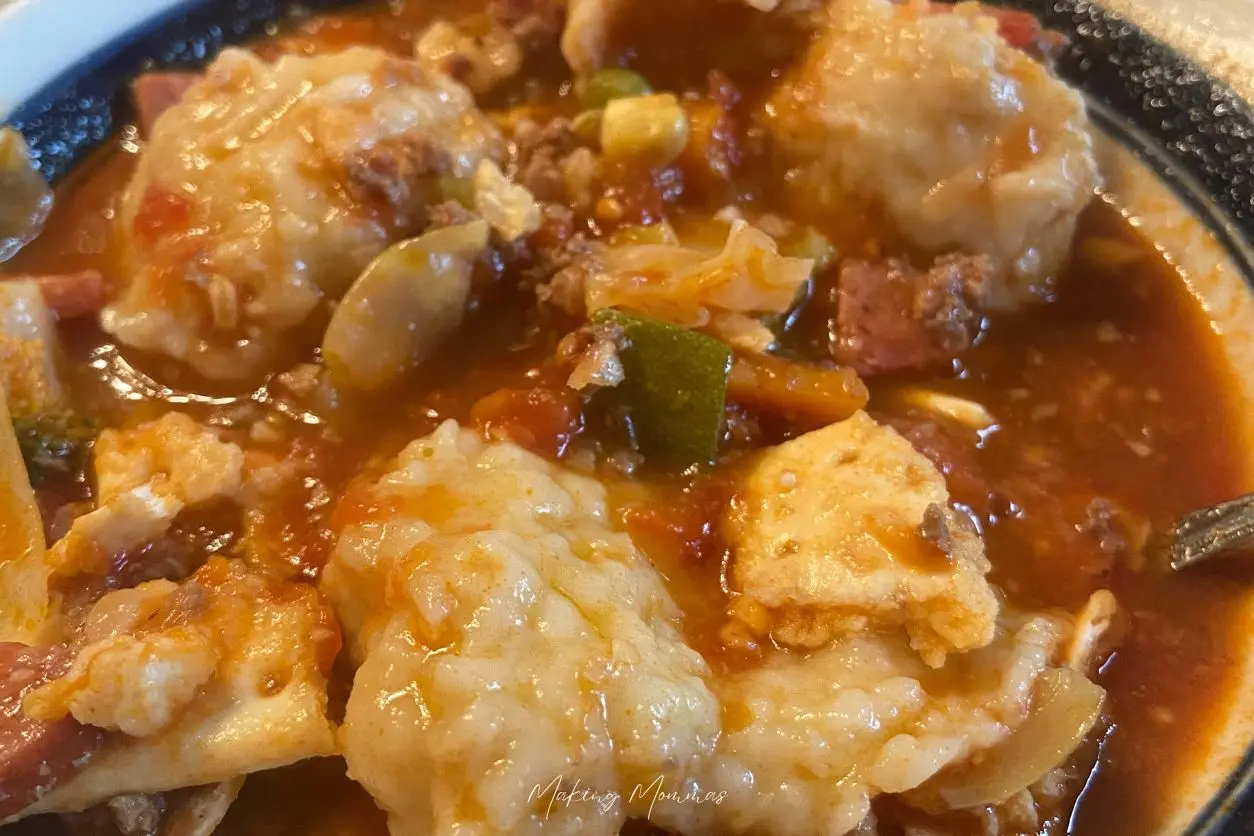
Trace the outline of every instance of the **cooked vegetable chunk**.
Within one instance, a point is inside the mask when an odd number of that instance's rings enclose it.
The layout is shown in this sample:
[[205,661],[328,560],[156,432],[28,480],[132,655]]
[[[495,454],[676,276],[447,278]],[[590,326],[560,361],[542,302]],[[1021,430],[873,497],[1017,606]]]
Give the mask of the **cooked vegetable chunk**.
[[720,250],[665,244],[627,244],[609,247],[603,254],[601,268],[592,270],[585,286],[585,303],[589,313],[610,307],[622,308],[686,327],[734,330],[755,315],[785,312],[793,305],[814,268],[811,260],[782,256],[773,238],[742,220],[733,221]]
[[33,166],[29,150],[22,135],[12,128],[0,127],[0,262],[6,261],[41,232],[53,204],[53,195],[49,186]]
[[655,94],[613,99],[605,107],[600,126],[600,143],[607,160],[632,160],[656,167],[668,165],[682,153],[689,140],[689,126],[687,117],[677,98],[672,94]]
[[495,163],[485,160],[478,166],[473,179],[475,209],[486,222],[507,241],[515,241],[536,231],[541,223],[540,208],[535,199],[524,187],[510,182]]
[[488,244],[488,225],[482,220],[429,232],[417,238],[395,244],[374,260],[348,291],[332,316],[323,339],[322,354],[335,383],[357,389],[372,390],[381,388],[422,361],[462,323],[469,295],[473,264]]
[[1099,180],[1082,97],[999,36],[997,21],[965,3],[949,14],[932,14],[927,4],[866,0],[837,0],[829,5],[825,30],[800,67],[772,97],[766,118],[786,163],[799,167],[794,179],[806,201],[830,204],[848,192],[878,204],[901,233],[917,246],[937,254],[951,250],[986,255],[993,261],[994,279],[987,288],[986,302],[996,308],[1014,308],[1041,296],[1058,271],[1068,251],[1080,211],[1088,204]]
[[9,407],[15,417],[28,418],[61,412],[66,404],[65,394],[57,366],[59,350],[55,318],[38,283],[32,280],[0,280],[0,381],[6,390]]
[[[1058,675],[1055,656],[1065,625],[1054,618],[1038,617],[1009,623],[991,646],[947,661],[939,680],[900,640],[862,632],[804,657],[780,654],[758,668],[729,676],[717,686],[725,716],[741,718],[735,727],[727,729],[708,780],[711,786],[741,786],[752,776],[753,791],[729,793],[726,801],[711,810],[724,832],[805,836],[856,832],[868,817],[871,799],[883,793],[901,793],[908,804],[939,771],[1009,742],[1008,731],[1031,724],[1037,710],[1034,694],[1044,681]],[[1068,755],[1077,742],[1064,725],[1042,733],[1042,737]],[[1058,763],[999,761],[1004,767],[1023,766],[1035,782]],[[1084,680],[1086,686],[1099,694],[1102,690]]]
[[45,539],[40,513],[6,403],[4,393],[0,389],[0,515],[6,523],[0,527],[0,597],[6,604],[0,608],[0,642],[35,643],[40,637],[47,621],[49,602],[47,583],[48,568]]
[[792,417],[806,425],[815,427],[849,418],[866,406],[869,396],[867,387],[852,369],[832,369],[790,361],[764,354],[745,354],[736,357],[728,383],[728,395],[736,402],[763,410]]
[[978,764],[938,779],[927,791],[938,793],[948,807],[959,809],[997,804],[1028,788],[1045,774],[1063,764],[1071,753],[1082,744],[1099,719],[1105,696],[1104,690],[1070,668],[1054,668],[1045,672],[1038,681],[1032,711],[1020,727],[996,747],[988,750]]
[[595,73],[578,85],[579,100],[582,106],[588,109],[604,108],[608,103],[616,99],[646,96],[653,92],[647,80],[638,73],[620,68],[606,68]]
[[499,133],[475,107],[468,91],[453,81],[380,51],[357,47],[341,53],[310,58],[289,55],[270,65],[241,50],[226,50],[195,85],[159,119],[117,215],[127,285],[101,318],[106,329],[131,345],[186,361],[210,378],[246,378],[282,348],[292,354],[291,335],[323,299],[337,299],[367,264],[393,241],[421,231],[440,175],[470,176],[482,160],[498,155],[503,147]]
[[624,380],[603,397],[611,397],[627,410],[641,453],[680,470],[694,464],[707,465],[716,459],[732,357],[730,349],[719,341],[669,324],[613,310],[604,310],[594,315],[593,322],[621,328],[628,344],[620,353]]
[[63,412],[14,421],[14,429],[31,482],[38,487],[53,477],[75,474],[86,466],[88,456],[98,430],[91,420]]

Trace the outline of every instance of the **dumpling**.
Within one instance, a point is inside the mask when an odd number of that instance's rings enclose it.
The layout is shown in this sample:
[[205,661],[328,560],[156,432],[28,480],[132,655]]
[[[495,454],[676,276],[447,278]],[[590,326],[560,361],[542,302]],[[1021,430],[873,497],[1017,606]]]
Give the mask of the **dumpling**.
[[338,299],[363,268],[391,242],[426,226],[426,204],[440,202],[435,190],[438,176],[472,177],[480,162],[503,154],[503,140],[463,86],[416,63],[361,47],[318,57],[287,56],[270,65],[243,50],[225,50],[199,81],[159,118],[117,215],[124,290],[101,315],[105,329],[130,345],[183,360],[209,378],[244,378],[285,345],[322,299]]
[[728,539],[733,551],[732,582],[741,595],[735,612],[751,630],[795,647],[821,647],[834,638],[868,629],[904,627],[914,648],[934,667],[943,663],[948,653],[982,647],[993,638],[999,602],[985,576],[990,568],[980,538],[949,507],[944,477],[899,434],[859,411],[852,417],[766,451],[751,467],[726,522]]
[[127,430],[107,430],[101,434],[95,446],[96,508],[76,519],[65,536],[50,547],[46,559],[53,575],[65,578],[84,573],[103,573],[114,556],[147,544],[166,532],[181,511],[215,501],[233,501],[242,485],[244,453],[237,445],[220,440],[215,432],[178,413],[167,413],[158,419]]
[[[242,484],[244,453],[237,445],[221,440],[215,432],[178,413],[168,413],[157,420],[125,430],[105,430],[96,441],[94,471],[97,484],[96,508],[76,518],[65,535],[46,548],[42,527],[18,445],[11,428],[0,434],[0,453],[6,469],[5,488],[0,495],[15,523],[6,528],[10,558],[0,562],[0,596],[11,605],[0,622],[0,640],[39,644],[64,640],[72,627],[66,623],[61,592],[62,581],[79,575],[106,575],[117,556],[149,544],[167,532],[180,512],[215,501],[234,501]],[[0,408],[0,420],[8,417]]]
[[85,645],[63,675],[29,693],[19,705],[38,723],[63,723],[71,718],[85,726],[105,729],[104,743],[89,757],[75,763],[76,771],[19,814],[79,811],[123,793],[148,793],[209,784],[335,752],[334,732],[328,715],[327,676],[341,642],[335,618],[310,587],[279,581],[246,568],[242,562],[214,558],[182,584],[158,580],[107,595],[94,606],[84,626]]
[[[684,833],[848,833],[863,823],[875,795],[920,792],[934,776],[1000,744],[1034,711],[1042,677],[1058,667],[1071,622],[1069,616],[997,614],[981,556],[969,556],[979,626],[964,653],[950,653],[941,667],[911,644],[911,637],[875,612],[864,630],[822,636],[805,648],[769,647],[759,663],[716,673],[683,641],[677,608],[656,573],[626,534],[612,529],[603,485],[505,443],[490,443],[450,422],[409,446],[385,474],[346,495],[338,515],[344,526],[321,586],[343,618],[357,669],[340,739],[350,772],[388,812],[392,836],[456,833],[496,834],[617,833],[626,816],[641,817]],[[896,449],[909,444],[860,414],[855,447],[881,468],[868,475],[860,510],[890,524],[896,512],[874,504],[880,494],[904,488],[895,480],[914,467],[918,483],[904,505],[910,518],[919,505],[944,501],[938,474]],[[816,470],[834,466],[812,447],[851,451],[820,436],[783,454],[811,459]],[[795,560],[777,567],[782,573],[805,574]],[[836,480],[846,494],[853,488],[849,473]],[[939,584],[954,587],[953,573],[940,572]],[[814,507],[797,507],[798,518],[816,514]],[[912,582],[903,571],[888,580]]]
[[936,255],[954,250],[991,257],[996,278],[987,285],[986,306],[1011,309],[1047,291],[1067,254],[1078,218],[1099,183],[1085,108],[1080,95],[1023,52],[1008,45],[997,33],[998,24],[972,4],[959,5],[952,13],[934,13],[927,2],[894,3],[887,0],[835,0],[828,6],[826,27],[801,64],[770,99],[763,115],[785,164],[795,167],[787,176],[803,200],[824,204],[850,193],[880,206],[896,229],[913,244]]
[[1041,677],[1057,663],[1058,647],[1067,629],[1063,619],[1036,617],[1007,624],[991,646],[948,661],[942,671],[929,671],[901,639],[873,633],[847,637],[808,655],[776,654],[760,667],[736,673],[719,682],[717,689],[728,724],[705,782],[712,788],[742,787],[709,810],[722,832],[801,836],[861,832],[875,795],[913,792],[950,765],[959,764],[1002,743],[1033,711]]
[[[359,497],[365,515],[344,529],[322,586],[336,605],[361,666],[355,676],[340,740],[350,772],[389,813],[392,835],[562,833],[617,834],[626,816],[648,811],[648,798],[631,798],[627,788],[662,775],[668,787],[684,786],[713,750],[720,730],[719,706],[708,686],[709,667],[678,633],[679,612],[655,572],[627,535],[611,530],[603,486],[507,443],[489,444],[451,421],[403,451],[395,468]],[[601,794],[620,793],[617,804],[554,804],[558,779]]]

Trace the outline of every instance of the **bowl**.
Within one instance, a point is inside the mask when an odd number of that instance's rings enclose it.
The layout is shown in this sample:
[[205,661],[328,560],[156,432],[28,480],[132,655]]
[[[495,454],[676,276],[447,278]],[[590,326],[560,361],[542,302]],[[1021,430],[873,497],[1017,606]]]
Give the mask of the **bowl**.
[[[1057,72],[1085,94],[1099,131],[1098,150],[1109,198],[1157,244],[1204,306],[1239,381],[1241,398],[1254,405],[1254,198],[1254,107],[1187,57],[1105,7],[1085,0],[1022,1],[1010,4],[1038,15],[1049,28],[1065,33],[1070,43],[1058,58]],[[191,67],[203,64],[223,46],[265,34],[297,4],[283,0],[129,0],[125,3],[84,3],[79,0],[0,0],[0,123],[13,123],[27,136],[44,176],[57,182],[127,119],[125,90],[131,77],[150,67]],[[1254,629],[1245,629],[1233,697],[1179,775],[1162,833],[1219,836],[1254,778]],[[1254,450],[1254,408],[1247,410],[1241,430],[1246,450]],[[300,7],[315,10],[348,4],[331,0],[306,0]],[[1254,590],[1240,618],[1254,628]],[[1155,28],[1166,33],[1180,28],[1160,13]],[[1249,457],[1248,488],[1254,491],[1254,457]],[[1139,17],[1131,0],[1112,0]]]

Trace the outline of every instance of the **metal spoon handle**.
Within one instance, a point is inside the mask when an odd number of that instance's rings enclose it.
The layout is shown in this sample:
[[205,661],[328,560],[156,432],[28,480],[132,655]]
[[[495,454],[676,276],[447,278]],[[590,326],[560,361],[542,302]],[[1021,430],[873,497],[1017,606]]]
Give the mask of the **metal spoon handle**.
[[1182,517],[1172,529],[1164,552],[1172,569],[1178,571],[1217,556],[1245,548],[1254,547],[1254,493],[1239,498],[1192,512]]

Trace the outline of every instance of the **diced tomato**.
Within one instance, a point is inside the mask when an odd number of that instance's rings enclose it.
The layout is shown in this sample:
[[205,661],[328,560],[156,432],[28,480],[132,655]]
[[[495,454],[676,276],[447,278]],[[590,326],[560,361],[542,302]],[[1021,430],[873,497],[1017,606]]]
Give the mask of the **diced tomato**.
[[581,433],[584,427],[581,398],[574,392],[539,387],[527,390],[502,389],[483,398],[471,409],[471,422],[487,437],[493,439],[507,439],[533,452],[559,459],[566,452],[572,440]]
[[31,277],[38,283],[44,300],[59,320],[71,319],[96,313],[102,308],[104,295],[103,276],[96,270],[86,270],[77,273]]
[[725,544],[721,535],[721,520],[732,494],[730,482],[714,478],[703,478],[667,498],[666,503],[651,503],[647,505],[628,505],[622,510],[623,519],[629,533],[647,548],[656,547],[678,554],[693,562],[705,562],[720,559],[725,549]]
[[150,243],[167,236],[186,230],[190,222],[193,205],[189,198],[155,184],[149,186],[144,195],[133,222],[136,235]]
[[[1006,9],[988,5],[981,5],[980,12],[997,20],[999,33],[1008,44],[1018,49],[1026,50],[1037,45],[1045,35],[1045,31],[1038,18],[1033,13],[1012,9]],[[934,13],[949,13],[953,8],[950,3],[933,2],[930,9]]]
[[627,225],[651,225],[665,220],[665,197],[653,171],[637,164],[621,163],[607,167],[604,176],[606,191],[596,204],[595,214],[598,221],[610,228]]
[[984,7],[984,11],[997,19],[1001,36],[1012,46],[1020,49],[1024,49],[1032,45],[1041,37],[1043,29],[1036,16],[1028,12],[1018,10]]

